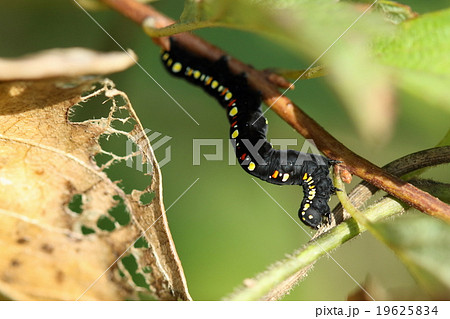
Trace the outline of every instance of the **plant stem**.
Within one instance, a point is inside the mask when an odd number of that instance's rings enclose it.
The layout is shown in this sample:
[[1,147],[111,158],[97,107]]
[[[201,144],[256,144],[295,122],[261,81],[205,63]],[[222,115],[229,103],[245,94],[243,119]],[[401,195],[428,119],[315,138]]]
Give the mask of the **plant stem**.
[[[356,223],[354,219],[349,219],[337,226],[308,244],[302,249],[286,260],[282,261],[256,278],[255,283],[250,287],[244,288],[230,296],[227,300],[257,300],[263,297],[276,285],[294,274],[301,269],[313,263],[323,256],[328,255],[334,249],[366,230],[364,226]],[[401,212],[404,208],[400,203],[392,199],[386,198],[371,207],[365,212],[366,216],[370,221],[374,222]]]

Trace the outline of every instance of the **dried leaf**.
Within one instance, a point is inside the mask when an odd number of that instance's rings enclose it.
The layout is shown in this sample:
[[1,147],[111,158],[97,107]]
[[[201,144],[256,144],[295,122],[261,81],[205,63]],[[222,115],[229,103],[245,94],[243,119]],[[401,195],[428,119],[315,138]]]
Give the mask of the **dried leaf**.
[[73,77],[91,74],[107,74],[124,70],[134,64],[137,58],[134,52],[130,51],[125,54],[122,52],[116,52],[102,53],[83,48],[70,48],[68,49],[53,49],[15,59],[0,58],[0,81],[6,81],[19,79],[23,80],[40,79],[54,77]]
[[[8,82],[0,83],[0,244],[0,294],[15,300],[120,300],[137,298],[138,293],[145,293],[159,300],[190,300],[182,268],[175,249],[168,226],[163,203],[160,171],[143,128],[125,94],[115,89],[110,81],[103,80],[100,88],[83,98],[83,93],[92,90],[97,80],[78,77],[60,79]],[[103,171],[118,162],[139,156],[151,167],[148,185],[143,191],[134,190],[128,195]],[[73,106],[99,95],[104,95],[113,103],[106,118],[73,123],[69,119]],[[102,150],[98,138],[121,135],[137,145],[137,152],[123,156],[118,156]],[[93,159],[96,154],[108,154],[113,159],[100,168]],[[129,212],[132,221],[122,222],[113,212],[119,208]],[[132,130],[117,130],[115,123],[131,123]],[[155,197],[147,206],[141,202],[142,197],[152,193]],[[125,258],[135,262],[133,271],[125,266]],[[147,243],[134,243],[146,229],[145,238]],[[112,72],[107,63],[105,69],[97,69],[98,73]],[[135,282],[138,273],[144,283]],[[102,225],[106,220],[111,229]],[[87,70],[84,65],[79,70]],[[116,262],[122,255],[126,257]]]

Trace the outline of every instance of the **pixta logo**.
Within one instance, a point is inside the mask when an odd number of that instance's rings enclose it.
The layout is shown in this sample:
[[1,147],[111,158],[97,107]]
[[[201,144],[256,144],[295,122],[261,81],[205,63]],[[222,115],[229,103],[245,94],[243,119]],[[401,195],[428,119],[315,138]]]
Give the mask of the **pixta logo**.
[[[141,143],[143,139],[148,138],[149,141],[154,152],[162,147],[173,138],[169,136],[162,136],[162,133],[154,132],[150,134],[151,130],[146,128],[142,133],[133,136],[133,141],[129,139],[126,143],[126,152],[127,156],[126,163],[127,167],[133,167],[137,170],[142,172],[145,170],[142,155],[142,151],[138,147]],[[158,159],[158,163],[160,168],[162,167],[171,161],[171,146],[166,144],[164,151],[164,158],[157,157]],[[147,168],[146,170],[148,174],[152,173],[152,166],[148,163],[146,163]]]
[[[193,139],[193,166],[200,165],[202,157],[209,161],[222,161],[225,159],[224,152],[224,143],[222,139]],[[267,140],[262,139],[253,144],[249,140],[241,139],[240,141],[254,161],[256,161],[258,165],[267,165],[259,153],[259,150]],[[287,165],[287,152],[290,146],[297,146],[297,139],[271,139],[271,144],[275,146],[280,150],[279,155],[279,163],[283,165]],[[304,154],[309,154],[320,155],[319,151],[312,139],[306,139],[303,144],[300,151]],[[230,138],[228,145],[228,165],[236,165],[237,163],[234,150],[236,147],[236,141]],[[309,160],[309,158],[301,155],[295,163],[297,165],[303,165],[302,160]],[[206,154],[202,151],[202,147],[208,147],[209,151],[213,146],[214,152]]]

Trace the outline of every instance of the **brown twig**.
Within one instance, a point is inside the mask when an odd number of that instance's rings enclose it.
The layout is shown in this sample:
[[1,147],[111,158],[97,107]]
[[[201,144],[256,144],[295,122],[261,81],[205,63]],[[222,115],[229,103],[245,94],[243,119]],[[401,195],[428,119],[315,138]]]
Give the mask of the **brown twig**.
[[[351,151],[331,135],[293,103],[288,97],[279,95],[278,87],[269,81],[264,73],[253,68],[232,57],[229,61],[230,69],[236,73],[246,72],[250,85],[261,92],[265,103],[290,125],[306,138],[313,139],[318,148],[329,157],[343,162],[346,169],[353,174],[358,176],[377,187],[396,197],[423,212],[450,222],[450,206],[441,201],[437,198],[392,175]],[[137,23],[141,25],[146,18],[152,18],[155,28],[165,27],[174,23],[174,21],[160,13],[150,6],[131,0],[100,0],[105,4]],[[193,53],[211,60],[217,60],[227,53],[190,33],[181,33],[174,36],[181,45]],[[169,49],[169,43],[168,38],[153,38],[155,43],[165,49]]]

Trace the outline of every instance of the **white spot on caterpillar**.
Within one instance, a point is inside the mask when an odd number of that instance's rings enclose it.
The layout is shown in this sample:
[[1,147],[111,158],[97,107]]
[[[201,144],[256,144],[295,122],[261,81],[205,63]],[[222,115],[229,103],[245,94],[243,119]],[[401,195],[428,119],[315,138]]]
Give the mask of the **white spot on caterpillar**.
[[282,182],[284,182],[288,180],[289,176],[289,174],[288,173],[284,173],[283,175]]

